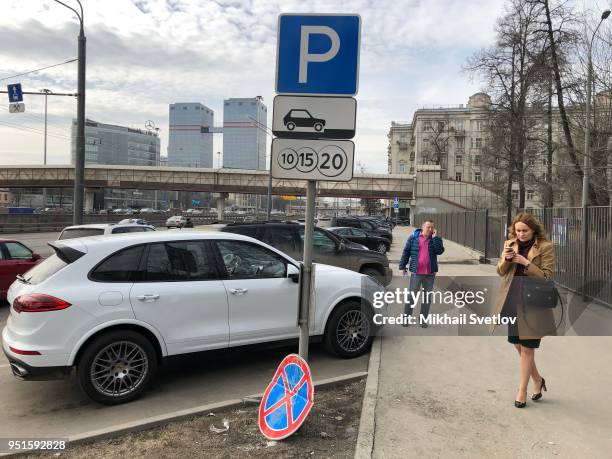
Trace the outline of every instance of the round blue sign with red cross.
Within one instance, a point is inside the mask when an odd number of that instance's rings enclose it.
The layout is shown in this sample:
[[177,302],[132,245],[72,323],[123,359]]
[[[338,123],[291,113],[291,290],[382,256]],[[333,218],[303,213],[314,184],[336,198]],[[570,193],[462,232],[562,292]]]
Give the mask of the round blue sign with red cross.
[[281,440],[291,435],[301,426],[311,409],[314,401],[314,388],[311,373],[307,362],[296,354],[289,354],[280,364],[272,380],[265,390],[259,409],[259,428],[263,435],[270,440]]

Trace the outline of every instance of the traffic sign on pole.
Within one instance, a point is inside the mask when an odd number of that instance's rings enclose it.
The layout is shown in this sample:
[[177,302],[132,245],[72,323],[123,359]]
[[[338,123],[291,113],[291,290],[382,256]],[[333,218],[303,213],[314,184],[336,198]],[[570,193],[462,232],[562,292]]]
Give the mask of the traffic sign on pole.
[[260,430],[265,437],[271,440],[280,440],[286,438],[292,434],[302,425],[313,405],[314,399],[314,387],[310,370],[306,361],[296,354],[290,354],[283,359],[266,389],[262,398],[259,408],[258,422]]
[[21,102],[16,102],[18,103],[10,103],[9,106],[9,113],[21,113],[25,112],[25,104]]
[[284,96],[278,96],[274,97],[272,131],[277,137],[311,139],[321,139],[325,138],[336,139],[351,139],[355,136],[356,116],[356,102],[355,98],[341,97]]
[[279,179],[295,179],[325,181],[350,181],[353,177],[354,153],[354,143],[349,140],[312,140],[290,139],[273,139],[272,146],[272,177]]
[[276,93],[351,96],[357,94],[361,20],[360,15],[336,14],[280,14],[278,25],[278,38],[276,78]]
[[7,85],[7,88],[9,100],[10,103],[23,102],[23,96],[22,87],[20,83],[16,83],[18,84],[11,84]]

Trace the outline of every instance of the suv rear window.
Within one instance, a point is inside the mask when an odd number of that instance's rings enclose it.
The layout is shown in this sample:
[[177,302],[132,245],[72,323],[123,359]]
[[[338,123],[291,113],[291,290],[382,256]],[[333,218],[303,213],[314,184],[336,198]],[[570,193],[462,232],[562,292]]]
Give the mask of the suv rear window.
[[67,262],[62,261],[55,253],[35,266],[24,274],[24,278],[28,280],[32,284],[38,284],[44,281],[59,271],[67,265]]
[[98,228],[75,228],[73,229],[66,229],[63,231],[58,239],[61,240],[84,237],[93,236],[104,235],[104,229]]

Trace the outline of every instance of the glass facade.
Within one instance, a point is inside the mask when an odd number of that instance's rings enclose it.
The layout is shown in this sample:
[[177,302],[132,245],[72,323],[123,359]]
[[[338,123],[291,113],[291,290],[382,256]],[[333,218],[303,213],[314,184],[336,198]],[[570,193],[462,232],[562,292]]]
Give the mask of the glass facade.
[[260,97],[254,98],[231,98],[224,101],[223,144],[223,167],[228,168],[263,170],[267,169],[266,164],[266,144],[267,110]]
[[175,103],[169,105],[169,133],[168,156],[168,165],[176,167],[188,167],[213,168],[213,136],[211,132],[214,125],[214,111],[200,103]]

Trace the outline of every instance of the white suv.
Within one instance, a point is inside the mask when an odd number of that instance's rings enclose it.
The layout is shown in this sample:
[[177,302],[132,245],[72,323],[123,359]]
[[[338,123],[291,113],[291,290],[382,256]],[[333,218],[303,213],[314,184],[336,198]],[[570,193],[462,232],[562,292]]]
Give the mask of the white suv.
[[76,238],[114,234],[136,233],[154,231],[156,229],[151,225],[132,223],[126,223],[114,224],[90,224],[70,226],[65,228],[59,235],[58,240],[63,240]]
[[[2,346],[15,376],[21,379],[48,379],[55,374],[68,374],[76,367],[79,383],[86,394],[94,400],[106,404],[118,404],[135,399],[147,388],[163,358],[172,355],[296,338],[298,334],[296,319],[298,312],[299,270],[297,262],[276,249],[249,237],[228,233],[182,232],[152,232],[113,237],[89,237],[49,243],[56,252],[11,285],[6,296],[11,305],[9,318],[2,332]],[[365,292],[378,286],[366,276],[345,269],[317,264],[314,321],[311,325],[311,334],[322,338],[327,349],[340,357],[349,358],[361,355],[369,349],[375,329],[370,298]]]

